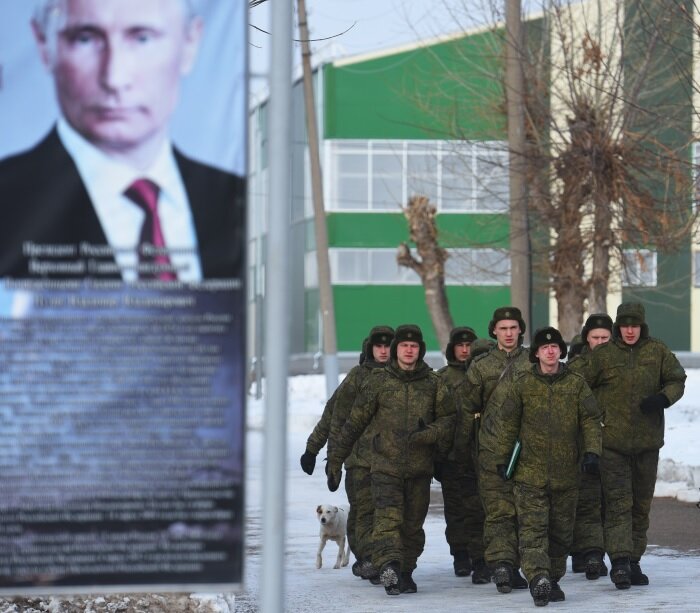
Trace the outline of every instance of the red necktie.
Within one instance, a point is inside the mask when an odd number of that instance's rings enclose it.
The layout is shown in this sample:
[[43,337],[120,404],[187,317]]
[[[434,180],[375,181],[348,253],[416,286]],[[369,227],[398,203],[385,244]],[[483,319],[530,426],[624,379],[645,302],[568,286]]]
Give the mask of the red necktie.
[[[158,204],[159,188],[156,184],[148,179],[142,178],[134,181],[125,191],[125,195],[144,211],[145,217],[139,239],[138,251],[140,264],[146,264],[154,269],[152,272],[145,271],[139,272],[139,279],[155,279],[169,281],[177,280],[176,274],[171,270],[171,262],[166,250],[165,242],[157,209]],[[147,246],[152,246],[155,253],[149,255]]]

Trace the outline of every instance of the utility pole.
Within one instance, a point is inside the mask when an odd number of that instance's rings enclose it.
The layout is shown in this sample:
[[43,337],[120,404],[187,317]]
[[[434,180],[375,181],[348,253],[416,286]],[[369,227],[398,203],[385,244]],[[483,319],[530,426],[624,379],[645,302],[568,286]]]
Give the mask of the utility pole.
[[526,339],[531,331],[531,275],[529,233],[527,207],[527,188],[525,174],[525,149],[524,80],[522,66],[523,43],[521,9],[521,0],[505,0],[506,54],[506,89],[509,159],[510,239],[511,269],[511,296],[512,304],[520,308],[527,327]]
[[312,76],[308,24],[305,0],[297,0],[298,22],[302,53],[303,85],[308,144],[309,150],[317,264],[320,307],[322,324],[323,364],[326,382],[326,394],[329,398],[337,387],[339,373],[337,351],[335,314],[330,272],[326,218],[323,196],[318,130]]

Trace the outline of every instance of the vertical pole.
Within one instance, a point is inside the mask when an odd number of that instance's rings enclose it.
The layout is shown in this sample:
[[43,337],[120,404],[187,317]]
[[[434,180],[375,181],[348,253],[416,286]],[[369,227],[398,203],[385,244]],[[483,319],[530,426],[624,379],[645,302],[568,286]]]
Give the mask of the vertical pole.
[[320,307],[323,330],[322,338],[323,364],[326,381],[326,395],[330,398],[338,384],[338,365],[335,316],[330,271],[326,219],[323,195],[318,132],[314,92],[313,88],[308,25],[305,0],[297,0],[299,33],[301,42],[305,109],[310,162],[312,197],[313,206]]
[[286,482],[287,385],[290,329],[289,314],[288,268],[289,258],[289,230],[291,206],[291,148],[292,2],[272,2],[271,18],[269,157],[269,223],[266,250],[266,268],[264,364],[267,388],[265,407],[265,426],[263,482],[262,569],[260,603],[261,613],[279,613],[284,611],[284,585]]
[[527,338],[531,330],[531,299],[530,276],[531,272],[527,207],[527,190],[525,172],[526,168],[525,161],[524,81],[522,67],[523,39],[522,33],[521,0],[506,0],[506,81],[505,86],[508,118],[509,166],[510,205],[511,296],[513,304],[520,308],[527,327]]

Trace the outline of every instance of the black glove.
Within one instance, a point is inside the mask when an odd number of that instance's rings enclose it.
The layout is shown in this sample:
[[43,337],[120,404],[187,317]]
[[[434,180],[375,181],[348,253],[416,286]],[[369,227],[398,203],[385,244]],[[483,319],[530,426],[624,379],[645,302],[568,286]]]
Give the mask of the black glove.
[[506,475],[507,467],[503,464],[499,464],[496,468],[497,474],[505,481],[509,480],[508,479]]
[[640,408],[643,413],[648,414],[664,409],[670,406],[670,403],[667,397],[662,393],[652,395],[648,396],[640,401]]
[[427,427],[423,419],[419,417],[418,422],[418,428],[409,434],[409,442],[413,445],[430,445],[435,443],[436,441],[437,432],[433,429]]
[[303,471],[309,475],[312,475],[315,467],[316,459],[317,454],[313,453],[309,451],[305,451],[305,453],[301,456],[300,461],[301,467]]
[[330,492],[334,492],[338,489],[342,478],[342,469],[338,468],[334,468],[330,463],[326,463],[325,471],[327,478],[327,486]]
[[440,482],[442,481],[444,465],[443,464],[439,462],[435,462],[434,465],[434,470],[433,477],[434,477],[436,481]]
[[597,454],[590,452],[585,452],[582,459],[581,468],[582,472],[591,475],[600,475],[599,462],[599,457]]

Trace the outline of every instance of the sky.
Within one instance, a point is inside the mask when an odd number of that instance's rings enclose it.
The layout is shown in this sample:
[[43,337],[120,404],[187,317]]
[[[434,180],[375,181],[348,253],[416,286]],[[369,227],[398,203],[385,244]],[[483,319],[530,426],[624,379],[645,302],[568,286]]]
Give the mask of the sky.
[[[414,575],[418,588],[418,594],[388,597],[383,590],[353,576],[349,566],[336,570],[332,568],[337,551],[336,545],[330,541],[324,551],[324,565],[318,571],[315,567],[315,553],[318,546],[318,524],[314,508],[319,504],[328,503],[348,507],[343,485],[333,494],[327,490],[323,468],[325,449],[319,454],[316,469],[311,477],[302,472],[298,462],[307,438],[320,417],[325,403],[325,379],[321,374],[289,378],[288,440],[286,474],[287,491],[286,504],[286,610],[294,613],[317,613],[335,609],[344,613],[424,612],[429,607],[442,611],[477,611],[496,610],[505,613],[527,610],[534,606],[527,590],[515,591],[508,595],[498,594],[494,585],[474,586],[469,579],[455,577],[444,533],[444,520],[440,514],[429,515],[425,525],[426,547]],[[641,566],[650,577],[651,585],[623,591],[616,589],[607,577],[588,582],[582,575],[566,574],[561,583],[569,607],[585,607],[589,610],[635,611],[696,610],[700,595],[700,554],[682,554],[650,544]],[[671,496],[690,503],[700,501],[700,369],[689,370],[684,398],[666,411],[666,445],[661,449],[656,495]],[[248,410],[246,504],[247,513],[245,587],[236,597],[236,613],[253,613],[260,586],[261,550],[262,476],[264,403],[249,397]],[[229,608],[221,608],[219,613],[230,613]]]

